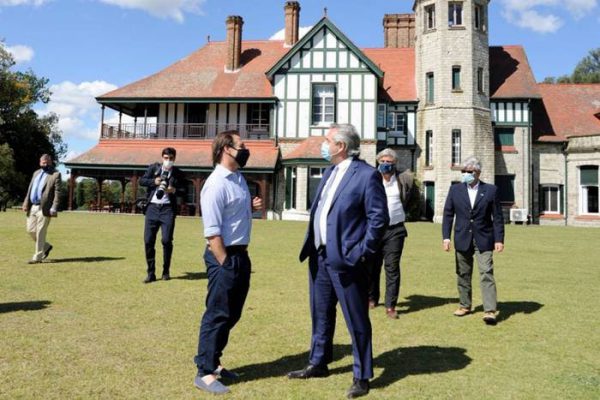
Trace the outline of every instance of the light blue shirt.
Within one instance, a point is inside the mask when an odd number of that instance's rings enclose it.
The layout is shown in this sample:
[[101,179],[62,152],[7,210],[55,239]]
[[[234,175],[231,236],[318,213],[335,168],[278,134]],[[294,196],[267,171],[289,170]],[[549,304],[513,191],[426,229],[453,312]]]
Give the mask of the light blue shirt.
[[42,170],[35,179],[31,189],[30,198],[31,203],[40,203],[42,197],[44,185],[48,175],[45,171]]
[[250,193],[245,179],[239,171],[233,172],[218,164],[205,183],[201,192],[201,206],[205,237],[221,236],[225,246],[238,245],[249,245],[250,239],[252,217]]

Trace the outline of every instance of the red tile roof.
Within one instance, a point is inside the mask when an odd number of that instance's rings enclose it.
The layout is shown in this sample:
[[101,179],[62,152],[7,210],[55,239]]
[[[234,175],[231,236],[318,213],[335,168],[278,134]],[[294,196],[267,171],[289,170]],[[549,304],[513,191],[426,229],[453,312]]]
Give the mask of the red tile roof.
[[541,97],[536,85],[536,82],[523,47],[514,45],[510,46],[493,46],[489,48],[490,64],[490,93],[492,99],[507,98],[537,98]]
[[[100,166],[145,167],[154,162],[159,161],[162,149],[166,147],[174,147],[177,151],[176,165],[182,168],[192,168],[213,169],[211,148],[212,142],[208,140],[132,140],[114,139],[112,140],[102,140],[93,148],[81,155],[69,160],[65,163],[68,168],[79,167],[84,168],[89,165]],[[263,169],[274,170],[279,157],[279,150],[271,140],[243,140],[251,154],[246,169]]]
[[283,157],[284,160],[301,159],[323,159],[320,152],[321,144],[326,139],[322,136],[311,136],[300,143],[294,150]]
[[380,69],[384,71],[383,86],[385,94],[379,94],[384,96],[384,99],[398,102],[407,101],[417,101],[417,97],[415,81],[415,55],[414,48],[374,48],[370,49],[362,49],[366,56],[370,58]]
[[272,86],[264,73],[281,58],[289,50],[283,46],[283,41],[243,41],[242,46],[241,67],[239,71],[234,73],[224,73],[227,49],[226,42],[211,42],[186,57],[157,73],[135,82],[122,87],[98,97],[98,100],[149,98],[273,98]]
[[560,141],[575,136],[600,135],[600,119],[598,115],[600,111],[600,84],[537,84],[544,100],[535,114],[534,128],[539,141]]

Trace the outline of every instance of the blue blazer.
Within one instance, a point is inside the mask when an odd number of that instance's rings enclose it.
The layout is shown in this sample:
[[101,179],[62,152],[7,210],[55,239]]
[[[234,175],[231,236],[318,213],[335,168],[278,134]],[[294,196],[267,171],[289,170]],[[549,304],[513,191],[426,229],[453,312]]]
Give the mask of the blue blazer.
[[[327,261],[333,269],[341,271],[351,268],[373,256],[378,249],[385,230],[389,222],[387,200],[381,177],[377,170],[361,160],[354,158],[343,177],[334,195],[327,219],[327,238],[326,243]],[[323,187],[333,170],[333,166],[326,170],[315,195],[315,200],[312,205],[310,219],[304,243],[299,256],[300,262],[304,261],[307,257],[316,255],[313,227],[315,214]]]
[[451,186],[445,203],[442,228],[443,239],[450,239],[454,217],[456,217],[455,224],[455,234],[454,241],[455,249],[459,251],[468,251],[474,239],[479,251],[493,251],[495,242],[504,242],[504,222],[497,187],[480,181],[476,199],[472,209],[471,206],[466,184],[462,183],[455,184]]

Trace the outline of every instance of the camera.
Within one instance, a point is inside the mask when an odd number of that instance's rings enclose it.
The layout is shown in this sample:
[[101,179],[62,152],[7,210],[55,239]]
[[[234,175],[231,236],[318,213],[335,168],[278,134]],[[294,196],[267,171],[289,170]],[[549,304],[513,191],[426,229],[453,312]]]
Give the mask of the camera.
[[162,171],[161,175],[160,176],[160,183],[156,191],[156,196],[159,200],[163,198],[166,190],[168,186],[169,175],[169,171]]

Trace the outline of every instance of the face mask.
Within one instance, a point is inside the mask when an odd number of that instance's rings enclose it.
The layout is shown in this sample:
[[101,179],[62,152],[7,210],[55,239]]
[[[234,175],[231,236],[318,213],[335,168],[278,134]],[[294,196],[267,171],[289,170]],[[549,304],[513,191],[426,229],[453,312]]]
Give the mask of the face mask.
[[394,164],[382,163],[378,165],[378,169],[380,173],[385,174],[389,174],[393,173],[395,169],[395,165]]
[[168,169],[169,169],[173,166],[174,162],[175,161],[169,160],[163,160],[163,168]]
[[462,182],[468,184],[470,184],[474,182],[475,178],[473,173],[463,173],[462,176]]
[[42,170],[47,173],[48,172],[52,169],[52,167],[48,165],[43,167],[42,166]]
[[321,148],[321,156],[327,161],[331,161],[331,155],[329,150],[329,146],[327,141],[326,141],[322,143]]
[[250,151],[249,150],[244,148],[239,148],[241,149],[236,149],[237,153],[235,157],[235,160],[240,168],[244,168],[248,160],[250,155]]

